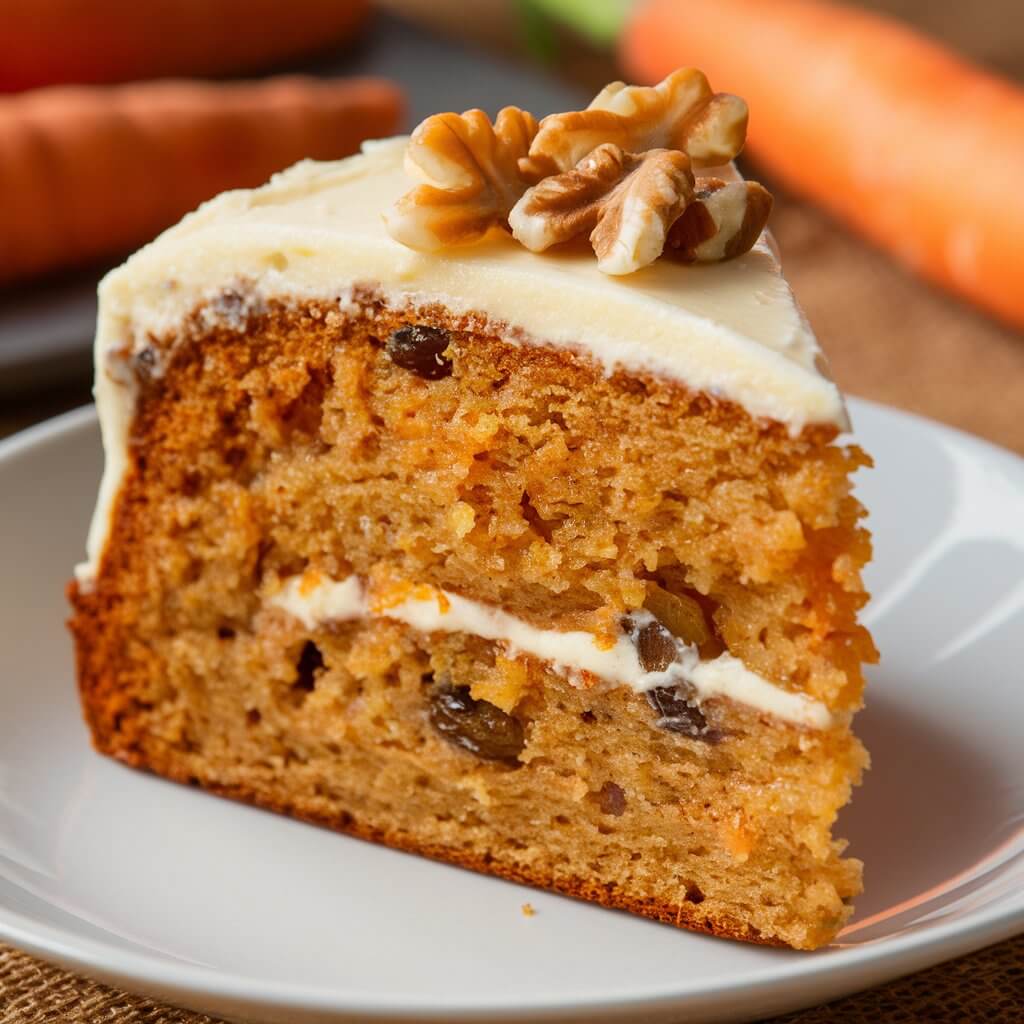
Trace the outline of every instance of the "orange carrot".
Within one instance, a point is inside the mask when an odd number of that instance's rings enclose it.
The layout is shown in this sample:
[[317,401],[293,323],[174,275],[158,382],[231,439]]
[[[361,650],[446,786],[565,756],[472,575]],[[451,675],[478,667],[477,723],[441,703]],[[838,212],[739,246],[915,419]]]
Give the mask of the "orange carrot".
[[204,200],[227,188],[254,186],[301,157],[337,158],[354,152],[363,139],[394,134],[402,114],[402,98],[397,88],[386,81],[367,79],[332,81],[287,77],[252,83],[214,85],[171,80],[112,87],[55,87],[0,99],[0,284],[46,271],[114,257],[144,242]]
[[657,81],[676,67],[692,64],[705,70],[715,88],[743,95],[751,107],[748,148],[753,156],[788,187],[808,197],[924,275],[964,295],[1013,324],[1024,327],[1024,89],[985,72],[894,21],[841,6],[805,0],[651,0],[638,7],[622,38],[622,58],[627,69],[640,80]]
[[117,0],[10,0],[0,3],[0,91],[13,91],[52,84],[81,83],[108,83],[169,76],[233,74],[254,71],[351,38],[365,20],[370,0]]

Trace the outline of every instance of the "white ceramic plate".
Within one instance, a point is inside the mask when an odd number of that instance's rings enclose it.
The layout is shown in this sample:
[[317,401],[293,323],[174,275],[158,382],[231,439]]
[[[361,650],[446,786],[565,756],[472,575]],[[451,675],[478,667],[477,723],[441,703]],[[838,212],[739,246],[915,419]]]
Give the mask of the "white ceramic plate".
[[[93,411],[71,412],[0,446],[0,938],[93,976],[208,1012],[254,1021],[391,1020],[750,1020],[824,1001],[1010,936],[1024,925],[1024,461],[981,442],[920,419],[856,401],[857,437],[878,461],[858,486],[872,513],[877,558],[869,578],[876,598],[867,615],[883,654],[859,728],[873,754],[874,768],[838,827],[868,866],[857,918],[833,948],[805,955],[719,941],[396,853],[134,773],[91,753],[76,704],[62,588],[80,552],[101,463]],[[537,909],[529,919],[520,910],[527,900]]]

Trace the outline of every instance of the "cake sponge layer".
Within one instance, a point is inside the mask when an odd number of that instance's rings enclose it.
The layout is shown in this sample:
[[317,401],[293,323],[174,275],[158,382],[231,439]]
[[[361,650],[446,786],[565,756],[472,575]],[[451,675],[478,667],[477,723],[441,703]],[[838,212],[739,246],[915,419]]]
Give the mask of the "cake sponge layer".
[[[216,308],[205,308],[176,334],[133,357],[139,383],[130,449],[135,457],[112,517],[109,550],[132,563],[127,580],[167,629],[249,618],[263,588],[311,567],[335,579],[390,570],[399,578],[444,587],[549,628],[609,630],[618,614],[643,605],[649,582],[703,602],[725,647],[760,675],[842,711],[860,706],[862,661],[875,653],[855,614],[866,599],[858,573],[871,551],[848,475],[867,457],[832,444],[834,427],[812,427],[794,439],[781,425],[751,419],[741,408],[658,378],[606,372],[583,356],[507,340],[500,327],[432,307],[397,311],[366,294],[354,310],[314,302],[216,322]],[[444,332],[449,373],[432,381],[394,362],[387,340],[411,320]],[[97,585],[116,571],[106,564]],[[209,591],[219,573],[220,593]]]
[[[847,723],[862,698],[861,664],[875,653],[855,614],[866,599],[858,572],[871,551],[848,475],[867,458],[835,444],[833,426],[808,427],[795,437],[783,424],[755,420],[737,405],[654,376],[607,370],[585,354],[525,343],[506,325],[432,305],[395,308],[371,288],[358,289],[347,303],[264,303],[237,286],[142,348],[125,349],[118,370],[135,392],[126,465],[95,578],[72,588],[80,683],[86,714],[98,749],[139,767],[405,848],[715,933],[808,949],[830,939],[846,917],[860,874],[829,831],[865,761]],[[652,615],[708,662],[726,655],[788,695],[828,708],[830,728],[799,728],[734,699],[698,700],[684,690],[647,695],[588,674],[559,671],[496,640],[456,631],[425,633],[373,613],[354,621],[303,621],[278,599],[305,577],[444,591],[498,610],[537,630],[586,631],[600,644],[615,645],[628,622]]]
[[[849,901],[860,889],[860,863],[841,860],[828,828],[865,759],[860,745],[846,732],[814,733],[771,725],[735,707],[704,706],[712,727],[729,733],[713,744],[663,730],[645,696],[624,690],[582,690],[530,659],[509,659],[492,645],[463,635],[426,635],[382,619],[310,631],[278,609],[266,609],[244,633],[191,630],[156,641],[134,668],[136,683],[116,701],[88,671],[89,653],[102,627],[98,601],[80,597],[77,627],[84,655],[87,711],[100,750],[132,765],[386,844],[687,927],[741,939],[810,949],[831,939],[850,912]],[[453,690],[494,708],[503,703],[522,730],[520,752],[509,761],[491,759],[509,746],[472,753],[437,728],[437,702]]]

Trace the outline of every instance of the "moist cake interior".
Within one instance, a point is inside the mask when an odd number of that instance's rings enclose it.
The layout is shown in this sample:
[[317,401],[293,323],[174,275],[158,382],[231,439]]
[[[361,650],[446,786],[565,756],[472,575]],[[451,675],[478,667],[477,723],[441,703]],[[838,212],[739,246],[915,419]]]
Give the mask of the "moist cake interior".
[[[506,330],[480,316],[454,316],[437,304],[396,311],[368,287],[345,308],[322,302],[261,304],[239,286],[225,290],[175,332],[136,352],[130,370],[138,382],[129,464],[95,585],[73,587],[81,688],[98,749],[130,764],[392,845],[722,935],[811,949],[836,933],[860,884],[860,867],[829,832],[866,760],[847,723],[861,699],[861,665],[874,651],[855,614],[865,599],[858,572],[870,551],[848,475],[867,460],[856,448],[836,447],[832,425],[810,426],[798,434],[656,375],[605,371],[583,354],[509,342]],[[711,658],[727,650],[755,672],[830,709],[830,729],[803,728],[728,698],[694,702],[684,690],[633,693],[464,632],[422,632],[382,614],[353,621],[303,621],[274,600],[291,581],[305,588],[356,577],[384,608],[410,586],[428,586],[498,608],[539,629],[616,635],[643,606]]]
[[100,286],[95,389],[107,461],[83,562],[69,588],[82,705],[96,749],[134,767],[388,845],[715,935],[810,950],[831,941],[851,914],[862,871],[830,830],[868,760],[851,727],[875,647],[856,615],[867,599],[859,575],[871,552],[851,477],[869,458],[839,437],[849,426],[841,394],[784,277],[766,226],[772,196],[731,165],[744,142],[748,108],[689,67],[648,88],[612,83],[586,109],[537,119],[519,108],[433,115],[408,137],[367,144],[359,156],[332,163],[302,162],[256,190],[227,193],[204,205],[106,277]]

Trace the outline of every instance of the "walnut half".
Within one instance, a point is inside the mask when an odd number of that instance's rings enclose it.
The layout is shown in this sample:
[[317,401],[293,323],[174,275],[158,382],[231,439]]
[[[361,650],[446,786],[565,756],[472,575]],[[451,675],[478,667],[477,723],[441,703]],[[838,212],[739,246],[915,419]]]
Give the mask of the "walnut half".
[[640,156],[624,153],[616,144],[603,144],[581,160],[577,166],[566,173],[548,177],[526,192],[510,213],[509,222],[515,238],[532,251],[540,251],[588,231],[601,271],[614,275],[628,274],[654,261],[661,254],[669,228],[683,212],[693,194],[694,180],[688,157],[682,152],[663,149],[652,150]]
[[730,259],[749,251],[765,228],[773,203],[771,194],[757,182],[747,181],[726,182],[715,178],[697,179],[693,201],[670,228],[665,247],[665,254],[686,262],[716,262]]
[[610,83],[597,95],[586,110],[551,115],[543,119],[530,147],[528,158],[519,164],[526,174],[535,177],[568,171],[599,145],[612,142],[627,152],[640,153],[664,147],[686,153],[694,167],[722,166],[736,157],[744,145],[748,116],[747,104],[740,98],[726,93],[713,93],[705,75],[695,68],[678,69],[654,87],[628,86],[621,82]]
[[599,269],[610,275],[627,275],[655,261],[663,252],[685,262],[709,262],[730,259],[749,250],[763,231],[772,205],[771,195],[755,182],[700,179],[695,183],[688,157],[679,151],[659,149],[639,155],[627,154],[612,143],[599,146],[570,171],[544,179],[525,193],[508,216],[514,237],[532,251],[541,251],[589,231]]
[[494,226],[507,227],[508,212],[532,182],[519,171],[518,162],[525,157],[538,126],[532,115],[513,106],[502,109],[493,125],[482,110],[433,115],[421,123],[412,134],[406,154],[406,171],[413,177],[426,182],[406,193],[383,218],[390,235],[403,244],[419,251],[435,251],[445,247],[476,242]]

